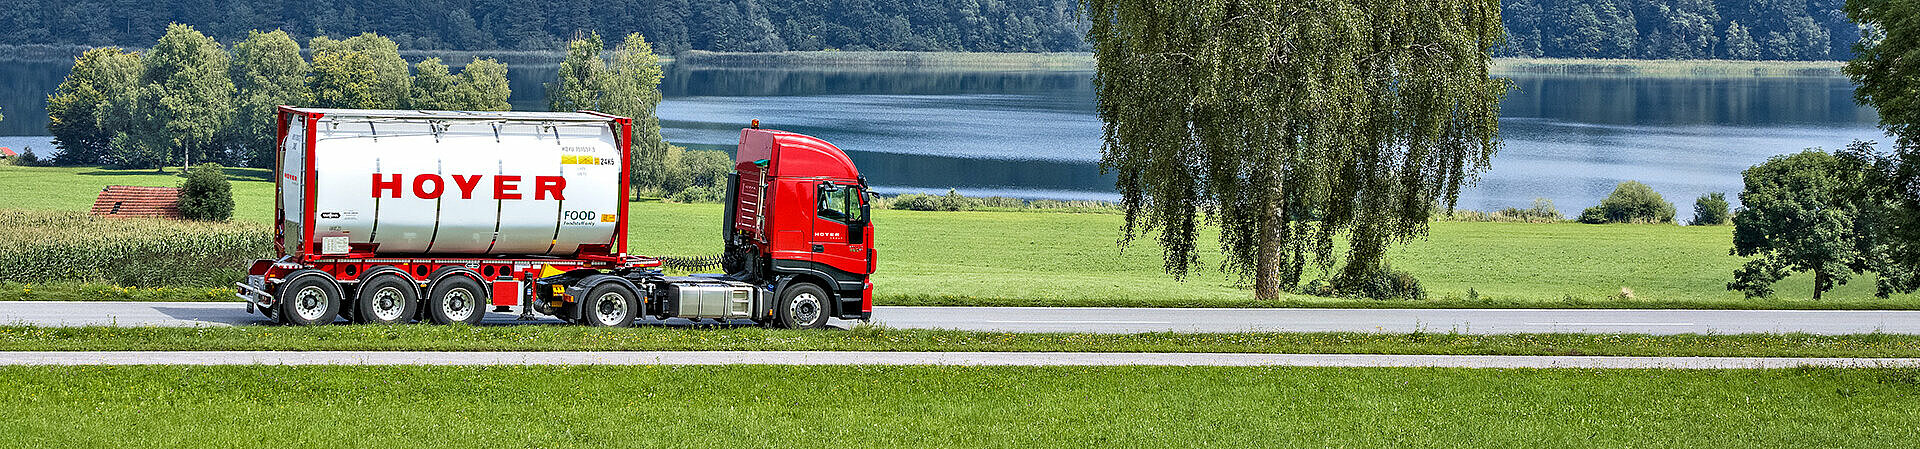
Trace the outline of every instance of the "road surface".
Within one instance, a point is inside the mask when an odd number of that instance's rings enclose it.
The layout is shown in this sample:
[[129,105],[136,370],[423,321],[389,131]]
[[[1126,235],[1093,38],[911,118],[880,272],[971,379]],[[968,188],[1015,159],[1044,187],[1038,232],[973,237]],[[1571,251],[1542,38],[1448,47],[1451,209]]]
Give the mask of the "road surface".
[[[1920,311],[1683,310],[1478,309],[1197,309],[970,307],[876,307],[875,321],[893,328],[949,329],[1014,332],[1087,332],[1110,333],[1169,332],[1324,332],[1328,331],[1402,333],[1419,332],[1489,334],[1522,333],[1580,333],[1709,334],[1773,333],[1848,334],[1871,333],[1920,334]],[[27,324],[45,326],[111,325],[124,326],[215,326],[268,324],[260,315],[246,313],[244,303],[171,302],[28,302],[0,302],[0,324]],[[491,313],[484,323],[505,325],[519,323],[511,313]],[[687,325],[687,320],[647,321],[649,325]],[[852,323],[835,321],[835,326],[846,327]],[[530,323],[560,323],[550,319]]]
[[1707,369],[1787,368],[1805,366],[1862,367],[1920,367],[1920,358],[1763,358],[1741,357],[1623,357],[1427,355],[1164,353],[939,352],[874,352],[746,351],[528,352],[194,351],[105,351],[97,352],[0,352],[0,365],[530,365],[935,365],[996,366],[1245,366],[1555,368],[1635,369],[1654,368]]

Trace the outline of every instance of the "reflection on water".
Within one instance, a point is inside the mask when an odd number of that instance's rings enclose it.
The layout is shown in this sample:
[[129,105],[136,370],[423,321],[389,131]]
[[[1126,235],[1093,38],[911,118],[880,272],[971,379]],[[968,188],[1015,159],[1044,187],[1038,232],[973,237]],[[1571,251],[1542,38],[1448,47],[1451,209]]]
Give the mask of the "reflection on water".
[[[943,192],[950,187],[969,194],[1081,199],[1113,199],[1113,180],[1098,169],[1101,124],[1095,115],[1090,72],[1021,71],[721,69],[669,66],[662,87],[663,134],[672,142],[693,148],[730,149],[741,126],[756,118],[769,127],[815,135],[845,148],[879,190]],[[1518,75],[1502,113],[1504,148],[1480,182],[1463,193],[1461,206],[1473,210],[1526,205],[1535,197],[1551,198],[1568,214],[1598,202],[1618,182],[1631,179],[1649,183],[1685,211],[1695,196],[1714,191],[1734,193],[1740,189],[1739,171],[1771,156],[1816,146],[1836,149],[1855,139],[1882,140],[1872,110],[1853,104],[1851,85],[1843,78],[1687,78],[1557,75]],[[0,136],[44,136],[44,99],[65,75],[66,63],[8,63],[0,66]],[[521,64],[509,71],[515,109],[544,110],[543,85],[554,78],[554,66]]]

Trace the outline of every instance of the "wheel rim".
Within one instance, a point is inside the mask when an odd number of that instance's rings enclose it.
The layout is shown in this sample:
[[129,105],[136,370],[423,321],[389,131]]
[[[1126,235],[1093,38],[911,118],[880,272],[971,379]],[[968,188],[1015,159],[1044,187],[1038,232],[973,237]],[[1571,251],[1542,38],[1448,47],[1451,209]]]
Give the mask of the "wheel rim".
[[376,290],[371,306],[371,310],[376,318],[383,321],[396,321],[405,313],[405,298],[402,291],[398,287],[387,286]]
[[624,319],[627,312],[627,304],[625,298],[617,292],[608,292],[596,298],[595,305],[595,311],[600,323],[607,324],[617,323]]
[[811,324],[821,317],[821,306],[819,298],[811,292],[798,293],[789,306],[789,314],[797,324]]
[[319,286],[307,286],[298,291],[293,302],[295,314],[304,320],[311,321],[317,320],[325,313],[328,303],[327,291]]
[[447,292],[441,306],[443,314],[452,321],[465,321],[472,317],[475,312],[475,306],[473,296],[469,291],[463,288],[454,288]]

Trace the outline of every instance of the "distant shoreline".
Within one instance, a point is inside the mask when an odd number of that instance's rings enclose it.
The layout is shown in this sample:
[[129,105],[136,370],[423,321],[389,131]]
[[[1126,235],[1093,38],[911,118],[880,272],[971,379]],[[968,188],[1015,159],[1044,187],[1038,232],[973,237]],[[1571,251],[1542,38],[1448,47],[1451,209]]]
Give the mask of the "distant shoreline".
[[[987,70],[1093,71],[1095,67],[1092,53],[1029,53],[834,51],[830,50],[756,53],[692,51],[661,57],[662,61],[701,67],[732,68],[789,68],[797,70],[825,67],[848,69],[923,70]],[[1653,60],[1617,59],[1498,58],[1493,61],[1492,72],[1496,75],[1521,74],[1616,75],[1671,77],[1762,77],[1783,76],[1820,77],[1843,76],[1844,61]],[[447,50],[404,50],[400,53],[410,61],[439,56],[450,65],[461,65],[475,57],[499,59],[511,65],[534,65],[557,64],[565,54],[559,51],[490,50],[483,51]],[[59,45],[0,45],[0,60],[15,62],[51,62],[68,60],[91,47]]]

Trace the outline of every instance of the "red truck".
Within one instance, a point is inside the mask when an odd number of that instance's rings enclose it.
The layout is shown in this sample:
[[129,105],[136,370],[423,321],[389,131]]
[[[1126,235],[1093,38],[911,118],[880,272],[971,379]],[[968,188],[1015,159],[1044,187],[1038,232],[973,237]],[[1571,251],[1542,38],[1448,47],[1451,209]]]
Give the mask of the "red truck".
[[823,140],[773,129],[743,128],[726,197],[721,274],[670,276],[661,271],[662,259],[626,253],[629,237],[648,238],[650,228],[692,225],[668,222],[629,222],[626,197],[630,180],[631,119],[587,111],[573,113],[362,110],[281,107],[278,113],[275,242],[279,258],[254,262],[236,294],[272,321],[301,325],[328,324],[342,318],[355,323],[479,323],[490,308],[530,318],[537,313],[591,326],[622,327],[644,317],[751,321],[782,328],[821,328],[831,319],[872,318],[873,233],[865,181],[845,153]]

